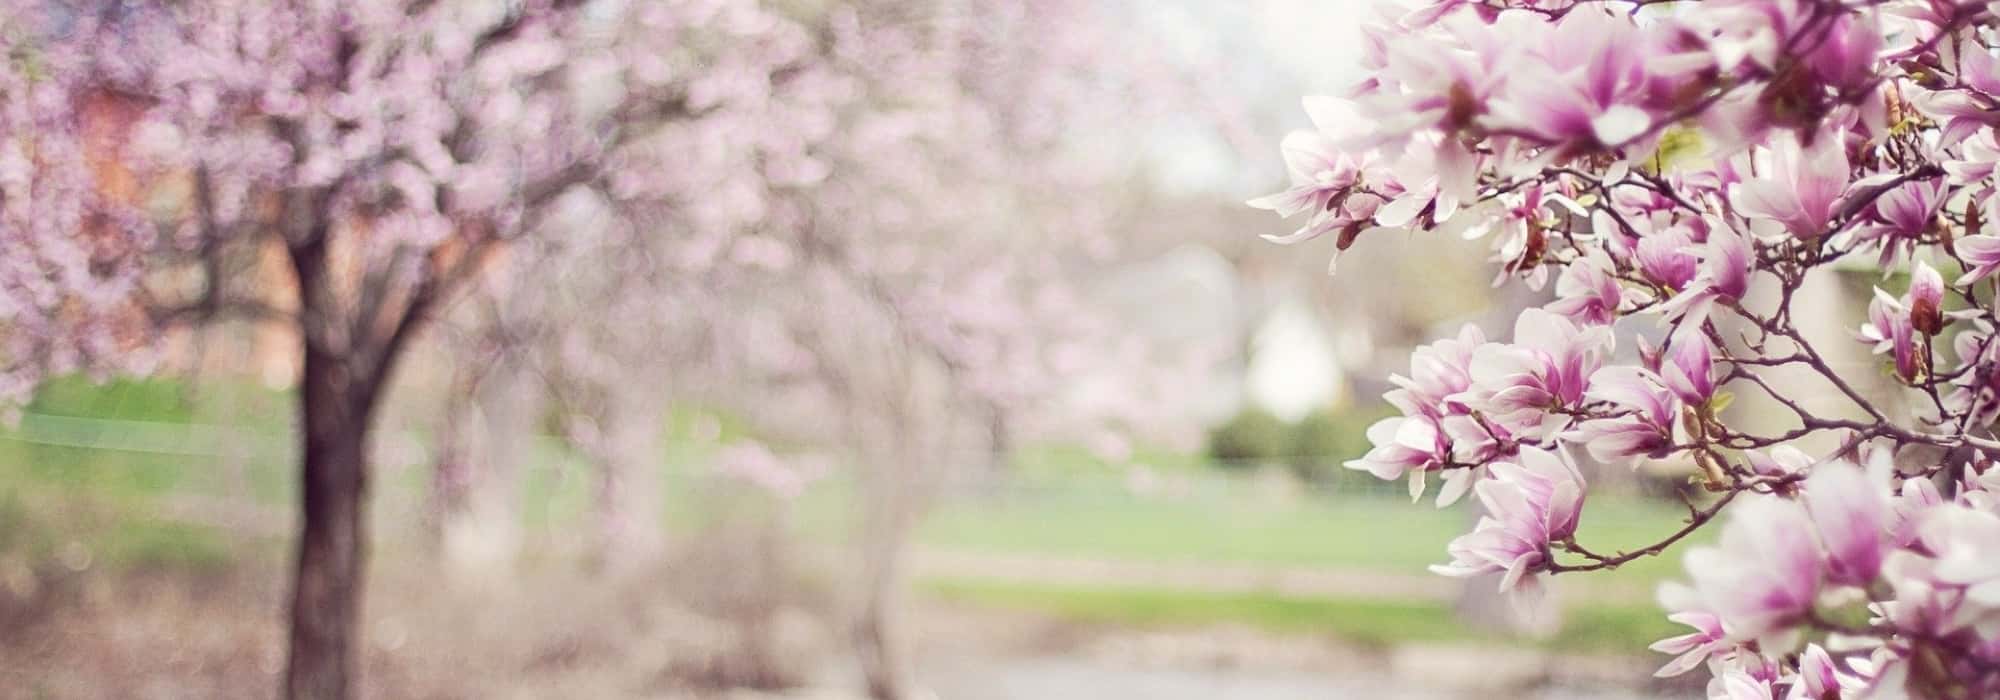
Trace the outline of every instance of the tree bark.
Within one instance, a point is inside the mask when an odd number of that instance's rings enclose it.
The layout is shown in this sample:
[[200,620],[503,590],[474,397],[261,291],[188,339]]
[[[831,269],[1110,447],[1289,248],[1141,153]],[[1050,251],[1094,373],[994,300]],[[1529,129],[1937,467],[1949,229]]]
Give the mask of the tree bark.
[[901,535],[892,535],[893,540],[867,544],[864,602],[855,629],[857,648],[869,696],[877,700],[903,700],[910,696],[911,683],[907,650],[900,623],[903,548]]
[[594,554],[601,571],[612,575],[646,571],[665,552],[664,513],[662,472],[664,455],[664,409],[655,392],[627,387],[610,387],[596,417],[597,435],[587,449],[600,470],[597,497],[598,534]]
[[352,696],[359,666],[361,603],[367,540],[364,508],[368,472],[366,444],[377,379],[353,376],[346,361],[307,344],[303,365],[300,404],[303,473],[300,541],[298,546],[291,613],[290,651],[285,682],[285,696],[297,700],[341,700]]
[[900,618],[906,544],[911,523],[910,494],[893,479],[901,470],[886,470],[879,466],[863,485],[868,508],[863,514],[862,553],[863,597],[854,630],[856,649],[869,696],[877,700],[904,700],[911,697],[914,686]]

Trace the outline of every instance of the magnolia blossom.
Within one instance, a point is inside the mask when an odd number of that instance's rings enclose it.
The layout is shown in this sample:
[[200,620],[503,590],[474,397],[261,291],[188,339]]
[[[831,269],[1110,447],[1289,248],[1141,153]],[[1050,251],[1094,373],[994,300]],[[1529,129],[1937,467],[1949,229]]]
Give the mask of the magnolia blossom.
[[[1387,398],[1405,414],[1370,431],[1376,448],[1356,464],[1385,477],[1444,475],[1443,503],[1470,487],[1490,514],[1450,545],[1446,575],[1504,572],[1508,590],[1529,590],[1540,575],[1608,570],[1659,553],[1682,553],[1690,583],[1662,587],[1662,603],[1694,631],[1653,645],[1674,656],[1663,676],[1708,667],[1710,697],[1764,700],[1875,697],[2000,697],[2000,445],[1991,432],[2000,415],[2000,313],[1987,279],[1999,271],[2000,43],[1993,7],[1915,0],[1855,4],[1758,0],[1674,4],[1439,0],[1365,28],[1361,83],[1344,99],[1357,115],[1322,162],[1371,158],[1365,189],[1390,202],[1343,219],[1343,234],[1380,226],[1492,240],[1496,284],[1555,285],[1553,300],[1522,312],[1504,343],[1467,335],[1423,349]],[[1641,549],[1602,553],[1573,524],[1583,487],[1555,456],[1580,448],[1604,463],[1650,458],[1693,468],[1686,521]],[[1858,337],[1892,362],[1899,387],[1875,390],[1866,363],[1840,363],[1803,321],[1839,270],[1909,271],[1906,293],[1875,292]],[[1650,315],[1668,330],[1664,347],[1616,358],[1609,326]],[[1723,383],[1770,398],[1753,422],[1724,410]],[[1720,538],[1703,547],[1697,531],[1721,524]]]
[[1890,510],[1884,489],[1862,473],[1860,468],[1848,462],[1833,462],[1816,466],[1804,484],[1805,503],[1827,554],[1827,575],[1830,582],[1866,586],[1876,578],[1887,550],[1885,529],[1889,524]]
[[1896,375],[1907,381],[1915,380],[1922,369],[1917,351],[1916,330],[1911,320],[1912,316],[1906,303],[1877,288],[1868,310],[1870,319],[1858,330],[1858,337],[1864,342],[1871,343],[1875,354],[1889,353],[1893,356]]
[[1730,189],[1730,203],[1743,216],[1775,222],[1792,235],[1804,239],[1816,238],[1826,231],[1836,203],[1848,184],[1849,164],[1838,133],[1814,133],[1801,137],[1788,132],[1775,139],[1756,164],[1763,175],[1749,178]]
[[1914,250],[1924,236],[1934,228],[1935,220],[1944,202],[1947,184],[1939,180],[1904,183],[1880,196],[1873,210],[1874,221],[1857,228],[1853,235],[1855,242],[1879,246],[1881,250],[1880,263],[1887,266]]
[[1541,309],[1528,309],[1517,321],[1512,344],[1486,344],[1473,352],[1470,373],[1474,385],[1461,395],[1466,403],[1490,417],[1531,436],[1563,427],[1570,419],[1556,410],[1581,403],[1588,388],[1589,379],[1612,349],[1613,339],[1608,329],[1600,326],[1582,327],[1563,317]]
[[1617,406],[1622,412],[1614,416],[1585,421],[1565,436],[1586,448],[1595,460],[1616,463],[1642,456],[1662,456],[1674,445],[1674,430],[1679,418],[1679,404],[1672,394],[1663,391],[1664,381],[1652,371],[1637,367],[1615,366],[1601,369],[1592,376],[1589,398]]
[[1787,633],[1793,632],[1812,606],[1826,572],[1826,557],[1805,509],[1793,502],[1771,497],[1756,497],[1735,506],[1717,546],[1691,549],[1686,557],[1686,568],[1693,582],[1693,591],[1706,608],[1721,618],[1730,640],[1759,641],[1774,651],[1790,648]]
[[2000,236],[1986,235],[1975,235],[1958,241],[1955,246],[1960,256],[1969,266],[1968,271],[1956,280],[1955,285],[1964,286],[1991,276],[1996,270],[2000,270]]
[[1607,262],[1600,258],[1583,258],[1569,264],[1558,279],[1556,289],[1557,299],[1544,307],[1579,324],[1606,325],[1616,320],[1623,297],[1623,291]]
[[1655,642],[1648,649],[1658,652],[1678,655],[1655,672],[1656,677],[1676,676],[1693,669],[1713,654],[1732,645],[1727,642],[1720,618],[1712,613],[1697,611],[1686,611],[1669,615],[1668,619],[1673,622],[1691,627],[1694,631]]
[[1498,462],[1491,465],[1491,477],[1473,488],[1486,513],[1471,533],[1456,539],[1448,546],[1453,562],[1431,567],[1434,572],[1450,576],[1470,576],[1492,572],[1504,572],[1501,590],[1512,590],[1517,586],[1531,588],[1537,585],[1535,575],[1552,563],[1551,546],[1568,538],[1575,532],[1581,512],[1585,483],[1573,465],[1559,455],[1533,449],[1520,452],[1518,463]]
[[1837,699],[1861,687],[1859,679],[1839,667],[1825,649],[1817,644],[1809,644],[1800,656],[1798,672],[1791,680],[1791,687],[1785,696],[1787,700],[1818,700]]
[[1385,399],[1408,415],[1424,415],[1439,418],[1445,415],[1466,413],[1469,409],[1453,398],[1472,388],[1471,366],[1475,350],[1487,343],[1484,334],[1476,325],[1464,325],[1456,338],[1441,340],[1412,352],[1409,375],[1394,375],[1389,379],[1400,388],[1385,395]]
[[1660,371],[1664,385],[1687,405],[1702,406],[1709,402],[1716,390],[1714,361],[1712,345],[1707,337],[1697,332],[1683,331],[1672,339]]
[[1664,305],[1667,317],[1681,323],[1698,325],[1708,319],[1712,307],[1717,301],[1738,301],[1748,292],[1754,244],[1750,237],[1722,225],[1709,231],[1708,240],[1698,247],[1696,254],[1700,262],[1699,271],[1682,292]]

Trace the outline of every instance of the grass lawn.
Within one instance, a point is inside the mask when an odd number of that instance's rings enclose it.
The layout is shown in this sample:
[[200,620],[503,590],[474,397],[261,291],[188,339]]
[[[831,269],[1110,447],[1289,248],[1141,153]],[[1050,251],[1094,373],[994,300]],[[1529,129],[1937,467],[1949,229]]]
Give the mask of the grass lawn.
[[[1455,617],[1449,603],[1361,601],[1332,598],[1298,598],[1266,593],[1231,593],[1176,591],[1141,588],[1093,588],[943,579],[921,582],[921,592],[942,600],[1055,615],[1064,618],[1112,625],[1154,627],[1241,624],[1272,632],[1329,636],[1357,644],[1386,646],[1416,642],[1482,642],[1516,644],[1520,641],[1470,632]],[[1553,650],[1575,652],[1638,651],[1653,641],[1686,631],[1667,621],[1658,609],[1648,605],[1587,605],[1568,608],[1562,629],[1551,638],[1531,643]]]
[[[1229,494],[1204,494],[1182,500],[1141,499],[1110,490],[1067,489],[1057,492],[949,503],[932,513],[921,530],[920,541],[928,546],[957,551],[1074,556],[1146,561],[1215,562],[1332,568],[1414,574],[1425,574],[1427,565],[1446,562],[1445,544],[1471,528],[1465,511],[1389,497],[1309,495],[1277,504]],[[1656,542],[1679,526],[1683,512],[1664,503],[1616,497],[1599,499],[1586,504],[1580,541],[1602,553]],[[1623,586],[1650,591],[1656,582],[1679,575],[1681,545],[1662,557],[1641,559],[1617,571],[1590,576]]]
[[[1176,497],[1134,495],[1123,471],[1075,450],[1039,448],[1023,451],[1015,478],[997,492],[947,499],[931,512],[917,534],[920,546],[953,552],[1040,555],[1141,562],[1212,563],[1426,575],[1425,566],[1445,561],[1445,543],[1470,527],[1465,511],[1412,503],[1365,482],[1284,499],[1258,492],[1253,481],[1154,454],[1145,461],[1188,486]],[[53,418],[33,427],[56,442],[0,439],[0,555],[26,555],[29,561],[55,561],[61,548],[85,547],[102,564],[199,568],[228,566],[244,541],[202,525],[163,519],[157,505],[189,496],[270,509],[289,509],[296,478],[282,434],[290,418],[286,395],[247,389],[233,403],[264,406],[252,430],[278,438],[274,445],[242,446],[242,454],[174,453],[176,424],[232,424],[242,416],[204,413],[204,402],[222,399],[213,387],[191,402],[172,381],[116,382],[103,386],[70,379],[48,385],[32,412]],[[964,602],[1040,610],[1064,616],[1134,625],[1235,623],[1381,643],[1467,639],[1444,603],[1368,601],[1166,589],[1136,581],[1082,588],[958,578],[920,582],[928,593]],[[1638,594],[1591,598],[1609,603],[1570,610],[1570,624],[1549,645],[1563,649],[1628,648],[1672,633],[1646,595],[1658,581],[1678,575],[1682,545],[1662,558],[1642,559],[1618,571],[1564,579],[1571,590],[1598,582]],[[679,410],[668,421],[665,496],[669,531],[695,534],[705,520],[757,505],[705,478],[707,451],[743,431],[729,422]],[[590,466],[552,441],[542,441],[522,474],[522,515],[530,531],[555,531],[588,521],[594,488]],[[1677,527],[1681,512],[1663,503],[1611,496],[1590,501],[1584,512],[1583,542],[1604,553],[1651,543]],[[852,495],[837,479],[816,488],[796,504],[795,526],[810,538],[830,543],[850,530]],[[419,464],[382,473],[376,509],[410,511],[421,501],[430,474]],[[64,422],[66,416],[131,423]],[[65,445],[139,445],[128,450]],[[288,540],[277,535],[268,545],[283,548]]]

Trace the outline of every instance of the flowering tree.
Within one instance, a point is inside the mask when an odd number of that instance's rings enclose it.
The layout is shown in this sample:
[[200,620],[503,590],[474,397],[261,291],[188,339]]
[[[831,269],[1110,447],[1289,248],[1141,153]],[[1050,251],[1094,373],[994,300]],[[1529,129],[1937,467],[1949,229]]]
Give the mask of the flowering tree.
[[[1491,238],[1500,279],[1540,289],[1554,280],[1554,300],[1520,314],[1510,340],[1487,339],[1475,328],[1419,349],[1387,398],[1403,414],[1370,427],[1374,449],[1348,466],[1408,482],[1415,497],[1436,480],[1440,504],[1472,492],[1489,514],[1451,544],[1441,575],[1503,572],[1502,589],[1532,595],[1543,576],[1608,569],[1656,555],[1719,519],[1720,539],[1685,553],[1689,583],[1665,586],[1661,599],[1692,632],[1653,646],[1676,657],[1662,676],[1709,665],[1711,698],[1988,697],[2000,692],[2000,440],[2000,348],[1993,274],[2000,269],[1994,171],[2000,159],[2000,72],[1993,11],[1986,4],[1933,1],[1732,0],[1697,3],[1445,0],[1367,27],[1366,80],[1342,97],[1305,100],[1316,128],[1284,140],[1292,187],[1251,204],[1306,221],[1284,244],[1332,235],[1339,250],[1397,230]],[[1689,499],[1687,523],[1647,547],[1608,553],[1588,545],[1587,488],[1573,461],[1585,453],[1601,461],[1678,458],[1694,465],[1705,497]],[[1812,337],[1801,330],[1799,289],[1841,266],[1870,268],[1896,280],[1901,293],[1878,289],[1856,338]],[[1633,364],[1614,362],[1612,321],[1643,314],[1669,328],[1661,347],[1640,346]],[[1862,342],[1883,357],[1898,388],[1886,397],[1863,390],[1874,371],[1828,362],[1830,343]],[[1767,395],[1786,426],[1754,430],[1724,410],[1733,392]],[[1837,397],[1838,409],[1811,409],[1814,397]],[[1809,380],[1776,382],[1781,370]],[[1827,437],[1832,450],[1804,451]]]
[[[363,527],[370,423],[393,368],[427,318],[503,251],[552,230],[543,223],[569,193],[590,189],[615,200],[650,196],[640,182],[674,159],[648,150],[661,134],[794,74],[800,37],[750,1],[650,1],[602,5],[556,0],[523,2],[332,2],[52,3],[12,0],[0,7],[10,45],[0,72],[0,238],[9,250],[0,266],[0,320],[7,328],[1,394],[18,400],[48,371],[137,370],[162,326],[237,310],[286,319],[303,339],[300,408],[302,515],[285,692],[292,697],[346,697],[353,691],[366,534]],[[280,245],[295,285],[277,306],[232,294],[225,268],[205,264],[233,246]],[[766,168],[797,168],[798,158],[780,137],[751,145]]]

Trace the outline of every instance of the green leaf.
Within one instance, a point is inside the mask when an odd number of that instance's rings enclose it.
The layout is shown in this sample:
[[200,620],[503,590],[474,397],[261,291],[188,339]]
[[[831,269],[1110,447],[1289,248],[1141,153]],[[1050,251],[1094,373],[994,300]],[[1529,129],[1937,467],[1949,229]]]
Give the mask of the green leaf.
[[1720,414],[1733,404],[1735,397],[1733,393],[1726,391],[1717,391],[1711,398],[1708,405],[1710,415]]

